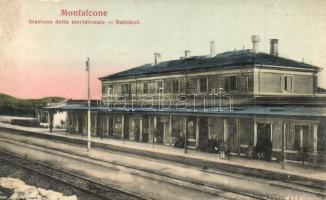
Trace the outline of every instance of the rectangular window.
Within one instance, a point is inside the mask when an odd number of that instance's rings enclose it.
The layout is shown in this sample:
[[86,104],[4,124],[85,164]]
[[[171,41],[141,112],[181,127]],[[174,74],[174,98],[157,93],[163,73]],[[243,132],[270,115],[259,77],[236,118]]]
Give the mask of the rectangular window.
[[157,81],[157,93],[163,92],[163,81]]
[[206,78],[199,78],[198,81],[198,86],[199,92],[207,92],[208,88],[208,79]]
[[185,132],[184,134],[185,123],[184,125],[185,121],[184,118],[179,116],[172,116],[172,137],[180,137],[184,136]]
[[295,127],[299,129],[300,129],[300,134],[302,138],[300,139],[302,140],[301,147],[302,151],[307,152],[312,152],[314,147],[314,143],[313,132],[313,127],[308,125],[299,125]]
[[180,91],[180,85],[179,80],[172,80],[172,93],[179,93]]
[[143,85],[143,94],[148,94],[148,82],[144,82]]
[[130,95],[130,84],[123,84],[122,87],[122,94],[129,95]]
[[286,149],[289,150],[299,151],[300,149],[300,136],[299,132],[294,130],[291,130],[286,133]]
[[237,76],[227,76],[229,77],[225,77],[225,88],[223,88],[227,91],[233,91],[237,90]]
[[293,145],[292,149],[295,150],[299,151],[301,148],[301,126],[295,126],[295,129],[293,141]]
[[289,132],[287,138],[286,137],[287,143],[287,149],[289,150],[302,151],[309,152],[313,151],[313,138],[312,129],[311,131],[309,125],[295,125],[294,128],[294,130]]
[[253,91],[253,77],[247,77],[246,84],[247,84],[246,89],[248,90],[246,90],[248,93]]
[[231,91],[236,90],[237,90],[237,77],[235,76],[230,76],[230,84],[229,82],[230,86],[231,87],[229,87]]
[[108,88],[108,92],[109,96],[111,94],[113,94],[113,85],[109,85]]
[[282,84],[281,82],[282,86],[282,90],[285,91],[292,91],[292,83],[293,85],[292,77],[290,76],[283,76],[282,79]]

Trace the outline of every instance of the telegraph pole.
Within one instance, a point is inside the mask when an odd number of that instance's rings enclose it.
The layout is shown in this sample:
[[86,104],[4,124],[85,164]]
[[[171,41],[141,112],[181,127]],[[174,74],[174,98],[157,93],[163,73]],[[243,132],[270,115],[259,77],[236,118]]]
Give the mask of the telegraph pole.
[[90,151],[91,147],[91,120],[90,105],[91,107],[90,100],[90,60],[88,56],[86,63],[87,79],[88,85],[87,83],[88,99],[88,110],[87,115],[88,113],[87,130],[87,151]]

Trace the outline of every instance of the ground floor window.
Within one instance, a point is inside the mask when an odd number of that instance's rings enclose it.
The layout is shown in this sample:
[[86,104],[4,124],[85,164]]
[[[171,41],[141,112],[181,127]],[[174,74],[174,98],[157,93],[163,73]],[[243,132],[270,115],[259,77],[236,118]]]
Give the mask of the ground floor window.
[[320,151],[326,151],[326,120],[322,120],[320,124],[318,124],[318,130],[317,132],[318,134],[317,139],[318,137],[317,150]]
[[144,142],[148,142],[149,134],[149,126],[150,122],[149,121],[150,117],[147,115],[145,115],[143,119],[143,130],[142,141]]
[[184,126],[185,128],[184,121],[184,117],[172,116],[172,137],[177,137],[184,136]]
[[257,153],[257,157],[264,160],[269,161],[272,159],[273,144],[272,143],[272,124],[268,123],[258,123],[257,126],[257,142],[255,148],[255,152]]
[[269,141],[271,142],[272,141],[271,137],[272,138],[271,126],[273,125],[266,123],[258,123],[257,126],[257,143],[260,142],[266,143],[264,142]]
[[118,138],[122,137],[122,116],[118,115],[119,116],[113,116],[113,137],[120,137]]
[[196,118],[194,117],[189,117],[187,121],[187,138],[190,139],[196,139]]
[[314,144],[313,138],[313,134],[312,127],[311,127],[308,125],[295,125],[293,130],[288,132],[287,134],[286,141],[286,146],[287,150],[302,151],[309,152],[313,151],[313,142]]

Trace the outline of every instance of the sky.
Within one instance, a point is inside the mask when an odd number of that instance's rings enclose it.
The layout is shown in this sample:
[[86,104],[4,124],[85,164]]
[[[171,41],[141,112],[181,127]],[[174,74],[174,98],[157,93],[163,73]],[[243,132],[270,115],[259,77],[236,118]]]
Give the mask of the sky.
[[[128,0],[122,1],[112,0],[0,0],[0,93],[4,93],[21,98],[38,98],[50,96],[58,96],[67,98],[82,99],[87,98],[87,74],[85,70],[85,60],[90,56],[91,98],[99,98],[101,94],[101,86],[98,78],[110,74],[147,63],[153,63],[154,59],[153,53],[158,52],[162,54],[162,61],[181,58],[186,50],[190,50],[192,55],[208,55],[210,41],[215,41],[216,53],[245,48],[252,48],[250,36],[255,34],[260,36],[259,52],[269,52],[269,39],[274,38],[279,39],[279,56],[296,60],[326,68],[326,22],[326,1],[320,0],[219,0]],[[50,20],[65,19],[69,21],[86,19],[110,21],[121,20],[139,20],[140,24],[134,25],[120,25],[113,23],[101,25],[49,24],[29,24],[29,19],[38,20]],[[60,16],[61,9],[74,10],[85,10],[108,11],[108,17]],[[318,85],[326,89],[326,69],[319,73]]]

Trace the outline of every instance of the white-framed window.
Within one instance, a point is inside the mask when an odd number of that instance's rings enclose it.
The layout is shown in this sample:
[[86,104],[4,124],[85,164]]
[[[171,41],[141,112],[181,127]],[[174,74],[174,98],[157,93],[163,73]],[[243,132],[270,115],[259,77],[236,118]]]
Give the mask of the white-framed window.
[[285,75],[287,76],[282,76],[281,79],[281,87],[282,91],[286,91],[289,92],[293,90],[293,77],[291,76]]
[[174,93],[179,93],[180,91],[180,82],[177,78],[176,80],[172,80],[171,83],[171,92]]
[[197,79],[197,84],[198,92],[207,92],[208,90],[208,78],[206,77],[202,77]]
[[163,80],[160,80],[156,82],[156,92],[159,93],[164,91],[164,84]]
[[286,149],[289,150],[297,151],[312,152],[314,147],[314,138],[313,133],[312,126],[308,125],[303,125],[299,124],[294,126],[294,130],[292,131],[287,132],[286,139]]
[[223,88],[227,91],[236,91],[237,89],[237,76],[233,75],[235,76],[226,76],[225,79],[225,88]]
[[110,95],[114,93],[114,89],[113,91],[114,88],[113,85],[108,85],[108,94]]
[[143,90],[143,94],[148,94],[149,92],[149,86],[148,82],[143,82],[143,86],[142,84],[143,88],[142,87]]
[[122,94],[129,95],[130,95],[130,84],[126,83],[127,84],[122,84]]

